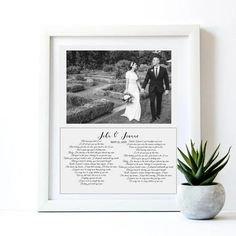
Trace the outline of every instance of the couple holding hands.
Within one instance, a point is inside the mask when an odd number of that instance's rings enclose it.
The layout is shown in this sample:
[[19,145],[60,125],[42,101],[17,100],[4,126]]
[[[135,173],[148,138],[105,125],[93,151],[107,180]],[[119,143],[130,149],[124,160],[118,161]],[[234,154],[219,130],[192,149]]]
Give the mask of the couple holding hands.
[[125,79],[126,77],[126,87],[124,92],[132,95],[132,103],[127,103],[125,113],[121,115],[127,117],[130,121],[134,119],[140,121],[141,116],[140,93],[144,93],[147,85],[149,82],[149,94],[151,114],[152,116],[149,123],[153,123],[156,119],[160,119],[162,102],[162,98],[163,94],[168,96],[169,90],[169,81],[168,74],[166,68],[160,66],[160,57],[154,57],[152,61],[152,67],[148,69],[144,82],[143,81],[142,87],[136,73],[137,65],[135,62],[130,62],[129,70],[126,74]]

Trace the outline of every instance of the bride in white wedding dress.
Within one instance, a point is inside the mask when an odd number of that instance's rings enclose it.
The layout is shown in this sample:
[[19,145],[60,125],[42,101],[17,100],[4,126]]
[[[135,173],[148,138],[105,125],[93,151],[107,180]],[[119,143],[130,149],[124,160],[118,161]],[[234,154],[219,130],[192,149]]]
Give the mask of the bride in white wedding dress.
[[137,69],[137,65],[135,62],[131,62],[130,65],[130,69],[127,73],[126,71],[126,88],[124,92],[132,95],[132,101],[131,103],[127,103],[125,111],[125,113],[121,115],[124,116],[128,118],[129,120],[130,121],[134,119],[138,121],[140,121],[141,114],[140,97],[141,86],[137,75],[135,71]]

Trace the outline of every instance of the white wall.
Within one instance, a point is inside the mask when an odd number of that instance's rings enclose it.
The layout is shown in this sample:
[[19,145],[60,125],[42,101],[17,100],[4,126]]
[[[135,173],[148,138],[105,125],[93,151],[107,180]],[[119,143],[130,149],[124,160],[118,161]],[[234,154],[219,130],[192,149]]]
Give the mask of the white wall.
[[41,0],[37,1],[27,0],[1,2],[0,11],[0,101],[1,112],[0,117],[0,209],[36,209],[38,153],[38,124],[45,114],[38,114],[38,92],[42,74],[40,56],[42,47],[39,34],[51,26],[67,26],[103,24],[114,24],[118,25],[127,24],[200,24],[202,29],[201,36],[201,75],[202,137],[210,141],[211,147],[221,142],[223,151],[226,151],[227,146],[233,145],[230,164],[220,174],[219,179],[225,186],[227,193],[226,210],[236,210],[236,191],[234,187],[236,180],[235,168],[236,164],[236,126],[235,121],[236,111],[234,107],[236,103],[236,16],[235,12],[236,4],[234,0],[227,0],[223,1],[217,0],[163,0],[129,1],[125,0],[113,1],[109,0],[87,1],[69,0],[57,1]]

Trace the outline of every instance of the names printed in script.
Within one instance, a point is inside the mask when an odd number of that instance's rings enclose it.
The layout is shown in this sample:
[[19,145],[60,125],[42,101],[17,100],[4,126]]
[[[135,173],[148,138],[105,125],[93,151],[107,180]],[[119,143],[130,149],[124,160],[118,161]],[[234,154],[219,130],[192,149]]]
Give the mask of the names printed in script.
[[176,193],[176,129],[172,128],[86,128],[61,128],[61,193]]

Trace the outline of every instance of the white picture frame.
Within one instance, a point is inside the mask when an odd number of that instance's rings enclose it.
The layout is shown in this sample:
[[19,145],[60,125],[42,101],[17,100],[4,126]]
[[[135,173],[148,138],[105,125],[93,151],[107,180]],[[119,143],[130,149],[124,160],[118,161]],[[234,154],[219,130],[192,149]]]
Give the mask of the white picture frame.
[[109,37],[185,37],[188,45],[188,51],[190,58],[189,64],[190,82],[191,86],[189,86],[191,97],[187,98],[190,116],[189,137],[198,142],[201,136],[200,131],[200,27],[197,25],[165,25],[161,26],[121,26],[81,27],[70,29],[54,29],[45,34],[42,34],[42,53],[41,57],[42,67],[42,80],[40,86],[40,113],[42,117],[40,125],[39,167],[39,197],[38,212],[53,211],[178,211],[175,195],[168,199],[164,196],[157,199],[129,199],[119,198],[96,199],[96,197],[91,199],[50,199],[49,195],[50,189],[50,137],[50,115],[51,105],[50,101],[51,97],[51,89],[53,85],[50,82],[52,60],[51,55],[51,41],[53,37]]

